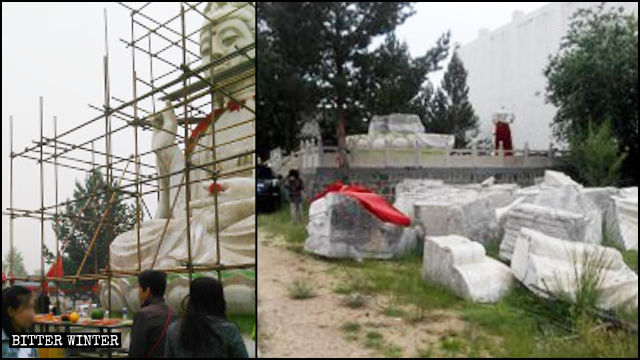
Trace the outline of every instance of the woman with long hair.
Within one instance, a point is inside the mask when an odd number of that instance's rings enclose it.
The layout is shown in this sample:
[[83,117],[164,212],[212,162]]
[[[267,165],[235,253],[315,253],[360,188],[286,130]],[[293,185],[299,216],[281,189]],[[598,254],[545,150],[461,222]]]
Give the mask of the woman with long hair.
[[23,333],[32,326],[35,313],[35,301],[32,292],[27,288],[20,286],[14,286],[6,288],[2,292],[2,358],[33,358],[38,357],[37,349],[33,348],[9,348],[11,335],[16,334]]
[[247,358],[248,354],[241,335],[237,327],[226,319],[226,306],[222,284],[216,279],[209,277],[200,277],[192,281],[186,308],[182,318],[170,325],[167,335],[165,349],[165,357],[196,357],[219,358]]

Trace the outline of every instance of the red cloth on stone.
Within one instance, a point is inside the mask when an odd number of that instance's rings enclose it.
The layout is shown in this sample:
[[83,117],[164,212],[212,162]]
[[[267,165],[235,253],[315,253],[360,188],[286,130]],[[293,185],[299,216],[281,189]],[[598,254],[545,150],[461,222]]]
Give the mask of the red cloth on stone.
[[377,217],[382,221],[402,226],[410,226],[412,220],[395,208],[382,197],[365,187],[357,185],[343,185],[341,181],[337,181],[326,188],[314,198],[314,201],[322,197],[331,192],[335,192],[355,199],[366,209]]

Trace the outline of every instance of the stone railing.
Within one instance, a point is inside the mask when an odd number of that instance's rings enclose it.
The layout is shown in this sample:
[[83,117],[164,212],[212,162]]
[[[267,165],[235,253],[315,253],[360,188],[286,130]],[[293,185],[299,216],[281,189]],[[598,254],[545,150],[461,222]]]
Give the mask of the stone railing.
[[[391,146],[388,142],[383,148],[366,147],[360,143],[358,147],[353,143],[347,143],[349,166],[353,168],[383,168],[406,167],[428,168],[441,167],[486,167],[490,168],[503,167],[532,167],[536,168],[553,167],[561,164],[561,158],[566,155],[566,151],[554,149],[550,146],[548,150],[530,150],[526,145],[524,149],[516,149],[509,151],[503,150],[501,145],[499,149],[481,149],[474,146],[469,149],[400,148]],[[302,169],[312,169],[322,167],[337,167],[337,148],[333,146],[324,146],[313,141],[302,141],[298,155],[301,159],[300,165]]]

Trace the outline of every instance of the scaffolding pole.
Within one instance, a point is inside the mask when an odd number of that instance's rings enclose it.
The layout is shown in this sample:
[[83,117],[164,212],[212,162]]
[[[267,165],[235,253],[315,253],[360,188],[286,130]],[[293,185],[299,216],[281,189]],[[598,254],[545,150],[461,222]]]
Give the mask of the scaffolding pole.
[[[101,113],[58,134],[57,115],[53,117],[53,138],[44,136],[44,119],[43,97],[40,95],[40,140],[18,153],[13,150],[13,115],[10,119],[10,208],[2,214],[10,216],[10,252],[9,281],[24,279],[38,281],[44,291],[47,281],[76,283],[80,280],[105,280],[108,294],[107,307],[111,311],[112,280],[114,276],[119,277],[135,275],[142,270],[141,247],[141,227],[143,207],[151,217],[143,197],[160,191],[155,181],[178,174],[183,175],[180,184],[167,186],[166,192],[178,187],[171,209],[172,213],[182,186],[185,194],[187,261],[177,266],[161,269],[168,273],[188,273],[190,284],[196,271],[216,271],[219,279],[223,270],[255,268],[255,263],[227,265],[221,263],[218,214],[219,202],[217,190],[213,192],[215,210],[216,257],[201,264],[194,263],[191,234],[191,186],[211,180],[216,190],[220,179],[255,170],[255,164],[246,165],[238,159],[236,167],[221,172],[221,163],[254,155],[255,149],[223,157],[218,156],[217,149],[254,136],[253,134],[223,142],[216,141],[216,134],[250,122],[255,122],[255,118],[219,128],[214,117],[211,123],[211,146],[199,143],[196,151],[185,151],[184,168],[164,175],[146,175],[141,173],[142,167],[155,170],[156,166],[142,162],[142,157],[153,155],[153,150],[140,152],[138,140],[139,130],[157,129],[152,119],[167,110],[175,112],[183,131],[168,132],[177,140],[169,146],[187,145],[191,125],[202,122],[206,117],[209,107],[211,116],[215,113],[218,94],[230,99],[251,113],[255,111],[236,99],[235,94],[245,90],[242,84],[255,75],[253,60],[247,53],[255,49],[255,42],[205,64],[189,68],[202,58],[188,49],[187,44],[200,44],[190,37],[202,31],[211,31],[211,19],[197,8],[200,4],[180,3],[180,12],[165,21],[157,21],[141,11],[152,3],[148,2],[136,9],[120,4],[131,11],[131,40],[125,44],[131,47],[133,96],[128,102],[110,95],[110,80],[107,12],[104,8],[104,31],[105,53],[103,57],[104,87],[104,102],[102,107],[88,105]],[[56,262],[72,239],[59,238],[60,218],[71,223],[71,233],[79,223],[96,223],[97,219],[84,217],[84,209],[102,196],[109,200],[98,222],[76,274],[46,277],[44,266],[44,221],[54,221]],[[115,239],[112,206],[117,196],[119,201],[135,200],[137,266],[131,266],[132,270],[112,269],[110,261],[110,244]],[[14,220],[19,217],[40,219],[40,276],[14,276]],[[14,208],[14,161],[18,158],[33,160],[40,165],[40,208],[34,211]],[[58,196],[59,188],[58,167],[87,173],[105,169],[106,189],[93,188],[90,195],[60,202]],[[55,180],[55,204],[44,206],[44,164],[53,165]],[[112,136],[123,136],[123,129],[133,127],[133,153],[121,155],[113,147]],[[104,119],[104,133],[78,142],[61,139]],[[107,261],[102,270],[98,268],[97,240],[102,227],[106,227]],[[149,81],[142,80],[136,68],[136,50],[149,56]],[[204,17],[205,24],[188,34],[185,15],[190,12],[196,13]],[[210,70],[239,56],[249,57],[249,63],[242,63],[215,74]],[[179,61],[172,62],[160,54],[173,47],[180,50],[182,55]],[[172,70],[154,78],[154,60],[168,64]],[[210,151],[212,155],[212,161],[192,163],[192,155]],[[58,208],[84,201],[78,214],[68,214]],[[171,106],[157,111],[155,101],[157,95],[162,99],[177,101]],[[85,263],[92,252],[95,260],[92,272],[82,274]],[[169,42],[159,50],[152,49],[153,36]],[[91,153],[91,161],[69,154],[75,151]],[[192,170],[202,170],[212,175],[191,179]],[[171,219],[167,219],[156,253],[160,250],[166,229]],[[135,25],[145,29],[143,36],[135,37]],[[139,96],[138,81],[150,89]],[[147,99],[151,100],[151,110],[144,109],[140,104]],[[148,43],[148,50],[137,46],[146,36]],[[95,142],[104,140],[104,151],[96,149]],[[121,172],[114,189],[113,170]],[[180,32],[169,27],[179,18]],[[140,18],[153,22],[156,26],[150,27],[140,22]],[[104,156],[104,165],[98,165],[95,155]],[[114,118],[125,123],[114,128],[112,122]],[[130,161],[136,165],[134,171],[127,171]],[[113,108],[109,105],[112,98],[120,103]],[[177,74],[158,86],[160,79]],[[60,305],[59,290],[56,285],[56,302]],[[122,169],[114,165],[127,162]],[[222,17],[231,16],[239,7]],[[187,57],[187,53],[195,57],[192,62]],[[201,74],[206,71],[212,76]],[[254,82],[246,87],[256,86]]]

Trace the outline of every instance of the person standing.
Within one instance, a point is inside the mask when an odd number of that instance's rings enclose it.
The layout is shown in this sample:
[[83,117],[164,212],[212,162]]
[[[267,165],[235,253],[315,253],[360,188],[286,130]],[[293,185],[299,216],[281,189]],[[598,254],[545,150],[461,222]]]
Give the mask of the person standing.
[[34,297],[31,291],[24,287],[16,285],[3,289],[2,294],[2,358],[38,358],[38,353],[36,348],[13,348],[9,347],[11,335],[16,334],[23,333],[32,326],[35,314],[35,302]]
[[200,357],[213,358],[247,358],[248,354],[240,332],[237,327],[226,319],[226,304],[222,285],[218,280],[211,277],[200,277],[192,281],[187,305],[182,319],[178,320],[170,325],[167,336],[164,355],[168,358]]
[[288,174],[287,179],[286,187],[288,191],[290,206],[291,218],[292,222],[300,222],[302,219],[302,198],[304,187],[304,183],[300,178],[299,173],[296,169],[291,169]]
[[129,357],[145,357],[160,358],[164,356],[164,352],[165,336],[171,322],[175,319],[176,315],[175,311],[165,303],[163,296],[166,288],[167,278],[165,272],[154,270],[144,270],[138,276],[138,290],[141,307],[134,317],[131,329],[131,338],[129,352]]

